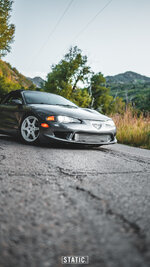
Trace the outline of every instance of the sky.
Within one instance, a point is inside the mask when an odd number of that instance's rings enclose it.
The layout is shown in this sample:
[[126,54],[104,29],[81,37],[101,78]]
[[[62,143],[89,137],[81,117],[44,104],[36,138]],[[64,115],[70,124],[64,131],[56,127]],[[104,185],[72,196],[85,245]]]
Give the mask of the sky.
[[15,24],[16,28],[15,36],[11,51],[3,60],[8,62],[20,72],[26,76],[31,78],[39,76],[45,79],[47,75],[51,70],[52,64],[57,64],[68,51],[71,46],[77,45],[82,51],[83,55],[87,55],[88,59],[88,64],[94,72],[101,72],[104,76],[113,75],[127,71],[133,71],[150,77],[150,0],[14,0],[10,22]]

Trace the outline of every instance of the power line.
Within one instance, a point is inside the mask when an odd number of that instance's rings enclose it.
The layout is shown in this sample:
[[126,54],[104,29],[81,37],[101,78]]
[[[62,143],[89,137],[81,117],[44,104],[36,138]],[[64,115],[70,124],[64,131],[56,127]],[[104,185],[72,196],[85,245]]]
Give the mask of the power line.
[[[72,41],[72,43],[87,29],[92,22],[93,24],[93,22],[97,17],[100,13],[102,13],[107,6],[111,4],[110,3],[114,0],[110,0],[107,4],[96,13],[96,15],[93,15],[95,16],[91,18],[91,19],[85,26],[75,37]],[[62,51],[63,53],[65,51],[65,47]]]
[[54,27],[49,34],[46,40],[40,48],[33,60],[30,66],[33,64],[34,60],[35,58],[36,60],[36,58],[44,48],[48,41],[54,33],[64,17],[67,12],[72,4],[74,0],[70,0],[72,1],[69,1],[69,3],[66,8],[57,22]]
[[74,41],[88,28],[91,23],[93,23],[93,21],[97,18],[100,13],[102,13],[105,8],[109,5],[110,5],[110,3],[114,0],[110,0],[105,6],[96,13],[96,15],[92,18],[91,19],[85,26],[76,36],[74,39]]
[[61,16],[52,30],[48,36],[47,40],[46,40],[40,49],[40,52],[42,48],[43,49],[46,44],[57,28],[62,20],[69,9],[72,4],[74,0],[71,0],[69,3]]

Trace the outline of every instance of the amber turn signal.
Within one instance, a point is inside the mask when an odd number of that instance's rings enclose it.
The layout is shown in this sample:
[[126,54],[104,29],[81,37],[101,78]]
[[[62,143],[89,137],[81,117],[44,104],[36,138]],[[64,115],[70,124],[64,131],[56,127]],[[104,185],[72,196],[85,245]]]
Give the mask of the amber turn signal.
[[49,128],[49,125],[46,123],[41,123],[41,126],[44,128]]
[[49,116],[45,119],[48,121],[54,121],[55,120],[54,116]]

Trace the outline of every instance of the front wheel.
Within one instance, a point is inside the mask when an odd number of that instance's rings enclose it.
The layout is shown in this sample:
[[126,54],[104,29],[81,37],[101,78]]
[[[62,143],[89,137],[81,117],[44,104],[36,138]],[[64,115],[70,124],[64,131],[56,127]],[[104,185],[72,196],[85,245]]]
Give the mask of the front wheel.
[[21,125],[20,130],[20,134],[22,139],[25,143],[29,143],[31,144],[36,143],[36,142],[38,139],[40,134],[39,123],[38,119],[35,116],[31,115],[26,117],[25,117],[22,122]]

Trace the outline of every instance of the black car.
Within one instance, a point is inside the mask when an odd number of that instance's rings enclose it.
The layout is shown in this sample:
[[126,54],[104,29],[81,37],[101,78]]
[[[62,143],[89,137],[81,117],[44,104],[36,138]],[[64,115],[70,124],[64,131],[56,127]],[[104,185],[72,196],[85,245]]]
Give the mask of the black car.
[[106,116],[105,116],[94,110],[79,107],[70,101],[61,96],[49,93],[25,90],[17,90],[9,93],[2,101],[0,105],[0,133],[3,133],[13,135],[19,135],[24,142],[31,144],[43,139],[47,139],[50,142],[58,142],[99,146],[100,145],[113,144],[117,142],[116,137],[116,128],[113,120]]

